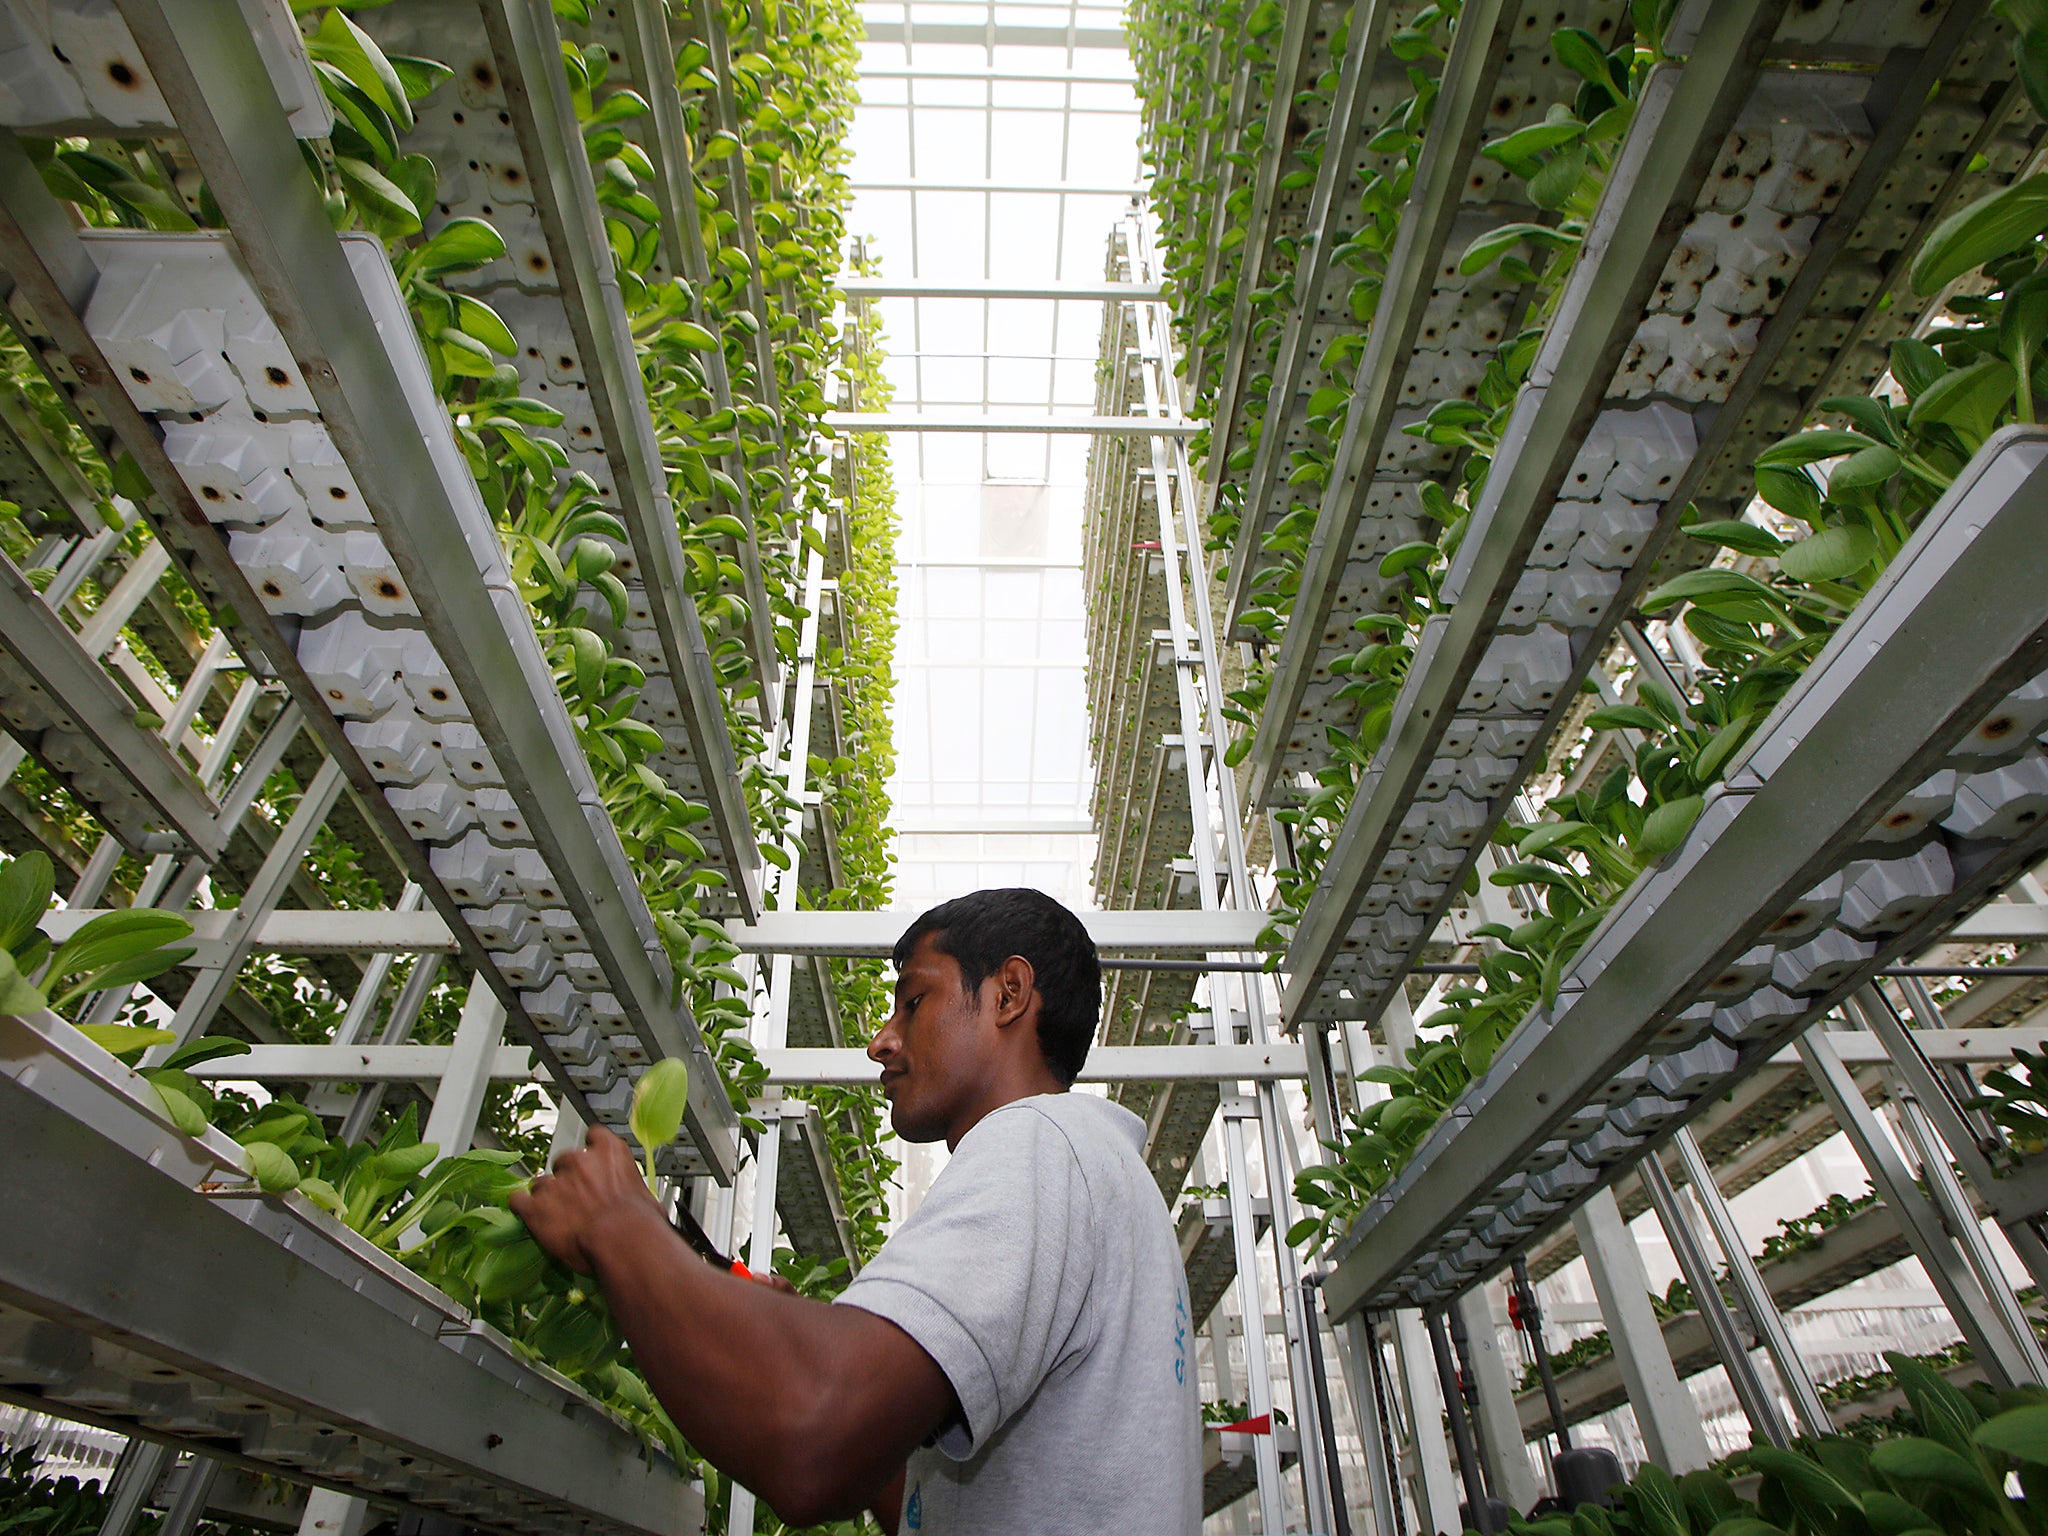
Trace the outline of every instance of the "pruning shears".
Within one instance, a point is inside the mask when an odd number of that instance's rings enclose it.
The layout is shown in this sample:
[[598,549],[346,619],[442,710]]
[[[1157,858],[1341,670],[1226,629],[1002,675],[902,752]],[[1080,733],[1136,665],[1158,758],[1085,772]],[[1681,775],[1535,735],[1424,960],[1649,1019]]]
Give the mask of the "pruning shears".
[[678,1206],[673,1226],[688,1245],[713,1266],[741,1278],[764,1284],[770,1283],[765,1279],[753,1273],[743,1260],[729,1257],[721,1253],[686,1207]]

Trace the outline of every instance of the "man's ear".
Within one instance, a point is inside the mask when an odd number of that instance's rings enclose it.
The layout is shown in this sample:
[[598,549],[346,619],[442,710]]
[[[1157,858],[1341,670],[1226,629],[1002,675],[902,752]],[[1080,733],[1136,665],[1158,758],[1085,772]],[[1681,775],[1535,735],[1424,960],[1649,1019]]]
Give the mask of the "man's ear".
[[1015,1023],[1026,1017],[1035,994],[1035,972],[1029,961],[1022,956],[1012,955],[999,966],[990,978],[996,989],[996,1025],[1002,1027]]

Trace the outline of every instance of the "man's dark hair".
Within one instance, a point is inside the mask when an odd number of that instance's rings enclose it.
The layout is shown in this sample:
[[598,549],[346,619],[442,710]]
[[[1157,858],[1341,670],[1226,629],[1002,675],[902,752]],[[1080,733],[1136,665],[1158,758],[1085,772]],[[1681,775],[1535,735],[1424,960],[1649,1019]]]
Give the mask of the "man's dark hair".
[[935,948],[958,962],[966,990],[971,994],[1012,954],[1030,962],[1041,999],[1037,1041],[1048,1066],[1062,1083],[1070,1086],[1082,1068],[1099,1021],[1101,1004],[1101,970],[1094,942],[1077,916],[1042,892],[1028,887],[982,890],[945,902],[923,913],[897,940],[892,959],[900,970],[921,938],[932,934]]

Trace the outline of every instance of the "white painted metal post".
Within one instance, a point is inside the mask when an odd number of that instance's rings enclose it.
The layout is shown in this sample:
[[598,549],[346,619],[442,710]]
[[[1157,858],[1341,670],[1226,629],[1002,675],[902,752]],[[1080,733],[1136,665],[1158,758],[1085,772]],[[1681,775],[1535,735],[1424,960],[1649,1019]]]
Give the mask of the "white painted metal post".
[[[816,665],[823,586],[823,555],[814,547],[807,554],[804,594],[806,613],[800,630],[787,754],[786,788],[792,801],[783,841],[787,865],[777,872],[775,886],[777,907],[795,908],[802,857],[803,802],[807,780],[810,728],[815,699]],[[752,1221],[746,1263],[756,1274],[773,1274],[777,1190],[783,1146],[782,1121],[783,1089],[770,1086],[760,1110],[766,1130],[756,1139]],[[786,1045],[794,960],[787,951],[772,955],[765,1014],[757,1021],[756,1046],[776,1050]],[[727,1526],[728,1536],[753,1536],[757,1500],[752,1490],[733,1484]],[[812,525],[823,541],[825,514],[814,515]]]
[[1615,1351],[1615,1355],[1650,1458],[1675,1475],[1706,1467],[1712,1460],[1697,1409],[1686,1386],[1678,1379],[1649,1300],[1649,1282],[1642,1259],[1611,1190],[1601,1190],[1572,1217]]
[[1486,1460],[1495,1494],[1520,1514],[1526,1514],[1539,1497],[1537,1478],[1528,1456],[1515,1399],[1516,1380],[1500,1345],[1500,1336],[1482,1287],[1471,1288],[1455,1304],[1464,1323],[1477,1400],[1481,1452]]
[[1444,1430],[1445,1405],[1435,1369],[1432,1350],[1420,1311],[1405,1309],[1390,1313],[1397,1370],[1408,1427],[1418,1512],[1429,1529],[1440,1532],[1460,1531],[1463,1527],[1459,1517],[1460,1493]]
[[503,1036],[507,1013],[494,992],[480,974],[472,977],[459,1020],[447,1071],[440,1082],[421,1140],[438,1146],[440,1160],[469,1151],[488,1085],[496,1048]]
[[1813,1028],[1798,1043],[1799,1056],[1855,1149],[1880,1197],[1899,1219],[1900,1227],[1959,1328],[1997,1384],[2011,1386],[2038,1381],[2038,1343],[2016,1339],[1988,1303],[1973,1273],[1955,1246],[1938,1210],[1916,1184],[1901,1153],[1867,1103],[1827,1032]]
[[[1186,446],[1161,433],[1150,438],[1155,504],[1157,509],[1192,826],[1192,849],[1202,907],[1217,906],[1217,845],[1210,814],[1208,769],[1216,767],[1232,904],[1244,911],[1254,907],[1234,802],[1234,784],[1222,764],[1224,741],[1204,736],[1202,704],[1209,703],[1208,726],[1220,729],[1220,664],[1197,555],[1200,545]],[[1317,1416],[1302,1352],[1303,1313],[1292,1251],[1284,1243],[1287,1168],[1271,1123],[1278,1102],[1269,1085],[1255,1086],[1250,1116],[1223,1108],[1223,1128],[1239,1295],[1244,1315],[1250,1412],[1254,1417],[1272,1411],[1272,1388],[1266,1358],[1251,1181],[1241,1125],[1245,1117],[1259,1120],[1281,1306],[1289,1349],[1305,1500],[1312,1523],[1325,1530],[1333,1524],[1313,1430]],[[1178,415],[1164,304],[1134,304],[1145,409],[1154,419]],[[1262,1531],[1273,1533],[1284,1529],[1278,1452],[1272,1435],[1254,1439]],[[1142,281],[1150,275],[1149,252],[1136,214],[1120,226],[1131,276]],[[1256,984],[1240,978],[1244,1020],[1254,1043],[1264,1039],[1263,999]],[[1235,1039],[1234,1010],[1219,1004],[1220,979],[1211,977],[1211,1004],[1220,1031]],[[1200,633],[1191,632],[1187,607],[1194,603]],[[1194,569],[1183,572],[1183,550]]]

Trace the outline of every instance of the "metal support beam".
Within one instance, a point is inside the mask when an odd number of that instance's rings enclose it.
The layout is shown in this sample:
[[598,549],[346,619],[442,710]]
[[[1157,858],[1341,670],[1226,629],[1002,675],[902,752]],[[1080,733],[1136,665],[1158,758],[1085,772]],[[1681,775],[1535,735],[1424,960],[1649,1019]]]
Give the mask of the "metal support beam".
[[1688,1182],[1722,1250],[1738,1300],[1768,1354],[1805,1435],[1818,1437],[1834,1433],[1834,1423],[1769,1291],[1690,1128],[1681,1129],[1674,1139]]
[[1000,415],[984,413],[828,411],[823,420],[827,428],[848,434],[933,432],[958,433],[1122,435],[1187,438],[1204,429],[1202,424],[1182,418],[1090,415]]
[[1392,1444],[1388,1434],[1388,1418],[1391,1408],[1384,1390],[1384,1367],[1373,1319],[1360,1315],[1337,1327],[1338,1346],[1352,1398],[1366,1472],[1374,1536],[1395,1536],[1399,1495],[1395,1482]]
[[[1231,1081],[1270,1082],[1305,1079],[1309,1069],[1302,1044],[1276,1041],[1267,1045],[1231,1044],[1203,1045],[1093,1046],[1077,1080],[1084,1083]],[[764,1046],[758,1051],[772,1084],[784,1086],[863,1086],[875,1083],[877,1068],[861,1048],[797,1048]]]
[[[455,1045],[285,1045],[254,1045],[247,1053],[203,1062],[188,1070],[197,1078],[214,1081],[359,1082],[370,1084],[401,1083],[434,1084],[457,1067]],[[493,1081],[546,1082],[546,1074],[531,1064],[531,1050],[525,1045],[493,1042],[480,1058],[467,1058],[467,1065]]]
[[877,277],[843,276],[837,281],[842,294],[851,299],[904,298],[1128,302],[1161,298],[1163,289],[1159,283],[1119,282],[1028,284],[1008,284],[996,281],[894,280]]
[[949,182],[901,181],[853,182],[848,189],[856,194],[863,192],[951,193],[1025,194],[1068,196],[1141,196],[1146,189],[1127,185],[1042,184],[1013,184],[991,181],[963,181]]
[[[176,840],[211,860],[218,858],[226,842],[228,828],[196,781],[155,733],[135,724],[135,704],[10,561],[0,560],[0,644],[49,702],[124,778]],[[120,816],[122,838],[136,851],[145,852],[143,828]],[[34,732],[39,744],[49,733]]]
[[1988,1209],[1993,1212],[2036,1284],[2048,1285],[2048,1248],[2031,1220],[2006,1220],[2000,1211],[2002,1187],[1971,1122],[1924,1045],[1959,1032],[1943,1029],[1943,1014],[1923,984],[1909,978],[1900,985],[1923,1030],[1908,1030],[1880,989],[1869,987],[1850,999],[1848,1006],[1888,1054],[1893,1068],[1891,1094],[1896,1103],[1918,1105]]
[[[675,1056],[694,1064],[686,1127],[716,1177],[729,1178],[737,1161],[738,1121],[687,1008],[670,1002],[672,976],[623,846],[597,806],[596,790],[528,616],[511,588],[489,517],[459,459],[433,450],[431,439],[450,430],[418,373],[418,359],[379,331],[371,300],[330,222],[274,91],[248,88],[263,68],[240,12],[202,0],[121,0],[122,12],[175,114],[183,139],[234,234],[235,253],[303,372],[325,427],[358,484],[444,662],[558,887],[650,1056]],[[396,822],[339,726],[324,710],[317,724],[330,751],[348,762],[387,829]],[[508,1007],[518,1006],[516,990],[488,968]],[[432,879],[420,883],[454,908]]]
[[506,1020],[506,1011],[480,975],[471,980],[448,1061],[421,1139],[436,1145],[442,1158],[459,1155],[470,1149],[486,1089],[491,1080]]
[[2042,1379],[2035,1363],[2041,1353],[2035,1341],[2016,1339],[1996,1313],[1951,1238],[1936,1207],[1920,1189],[1900,1153],[1851,1078],[1827,1031],[1814,1029],[1803,1037],[1797,1047],[1813,1081],[1857,1152],[1880,1199],[1891,1208],[1919,1260],[1978,1359],[1996,1384],[2005,1387],[2038,1382]]
[[[1216,911],[1083,911],[1079,916],[1099,950],[1105,955],[1252,952],[1267,919],[1262,910]],[[885,957],[920,913],[912,908],[865,912],[811,910],[766,912],[754,923],[729,922],[726,931],[743,952]]]
[[1395,1359],[1408,1426],[1410,1452],[1420,1518],[1426,1529],[1442,1532],[1461,1530],[1456,1481],[1443,1428],[1447,1408],[1435,1371],[1430,1342],[1419,1311],[1404,1309],[1391,1313]]
[[339,763],[332,759],[324,760],[236,907],[222,954],[203,970],[178,1007],[172,1027],[182,1046],[203,1033],[233,986],[248,955],[257,925],[273,909],[296,874],[314,838],[341,793],[345,782]]
[[1676,1475],[1706,1467],[1712,1459],[1691,1393],[1676,1375],[1648,1298],[1649,1283],[1640,1252],[1622,1217],[1612,1191],[1604,1188],[1587,1201],[1572,1217],[1649,1458]]
[[[410,1036],[419,1016],[439,977],[443,962],[439,955],[423,955],[416,961],[392,1007],[381,1041],[386,1048],[401,1046]],[[343,1118],[338,1138],[346,1144],[361,1140],[368,1132],[382,1103],[385,1089],[379,1084],[366,1081]]]
[[1524,1442],[1515,1398],[1517,1370],[1511,1373],[1483,1286],[1473,1287],[1453,1303],[1467,1336],[1466,1356],[1472,1368],[1479,1445],[1495,1495],[1519,1512],[1529,1510],[1540,1496],[1537,1479]]
[[[1752,1430],[1780,1449],[1791,1445],[1792,1433],[1776,1400],[1761,1377],[1720,1290],[1713,1267],[1691,1219],[1656,1155],[1641,1161],[1642,1184],[1675,1253],[1698,1310]],[[1553,1404],[1553,1416],[1562,1423]]]

